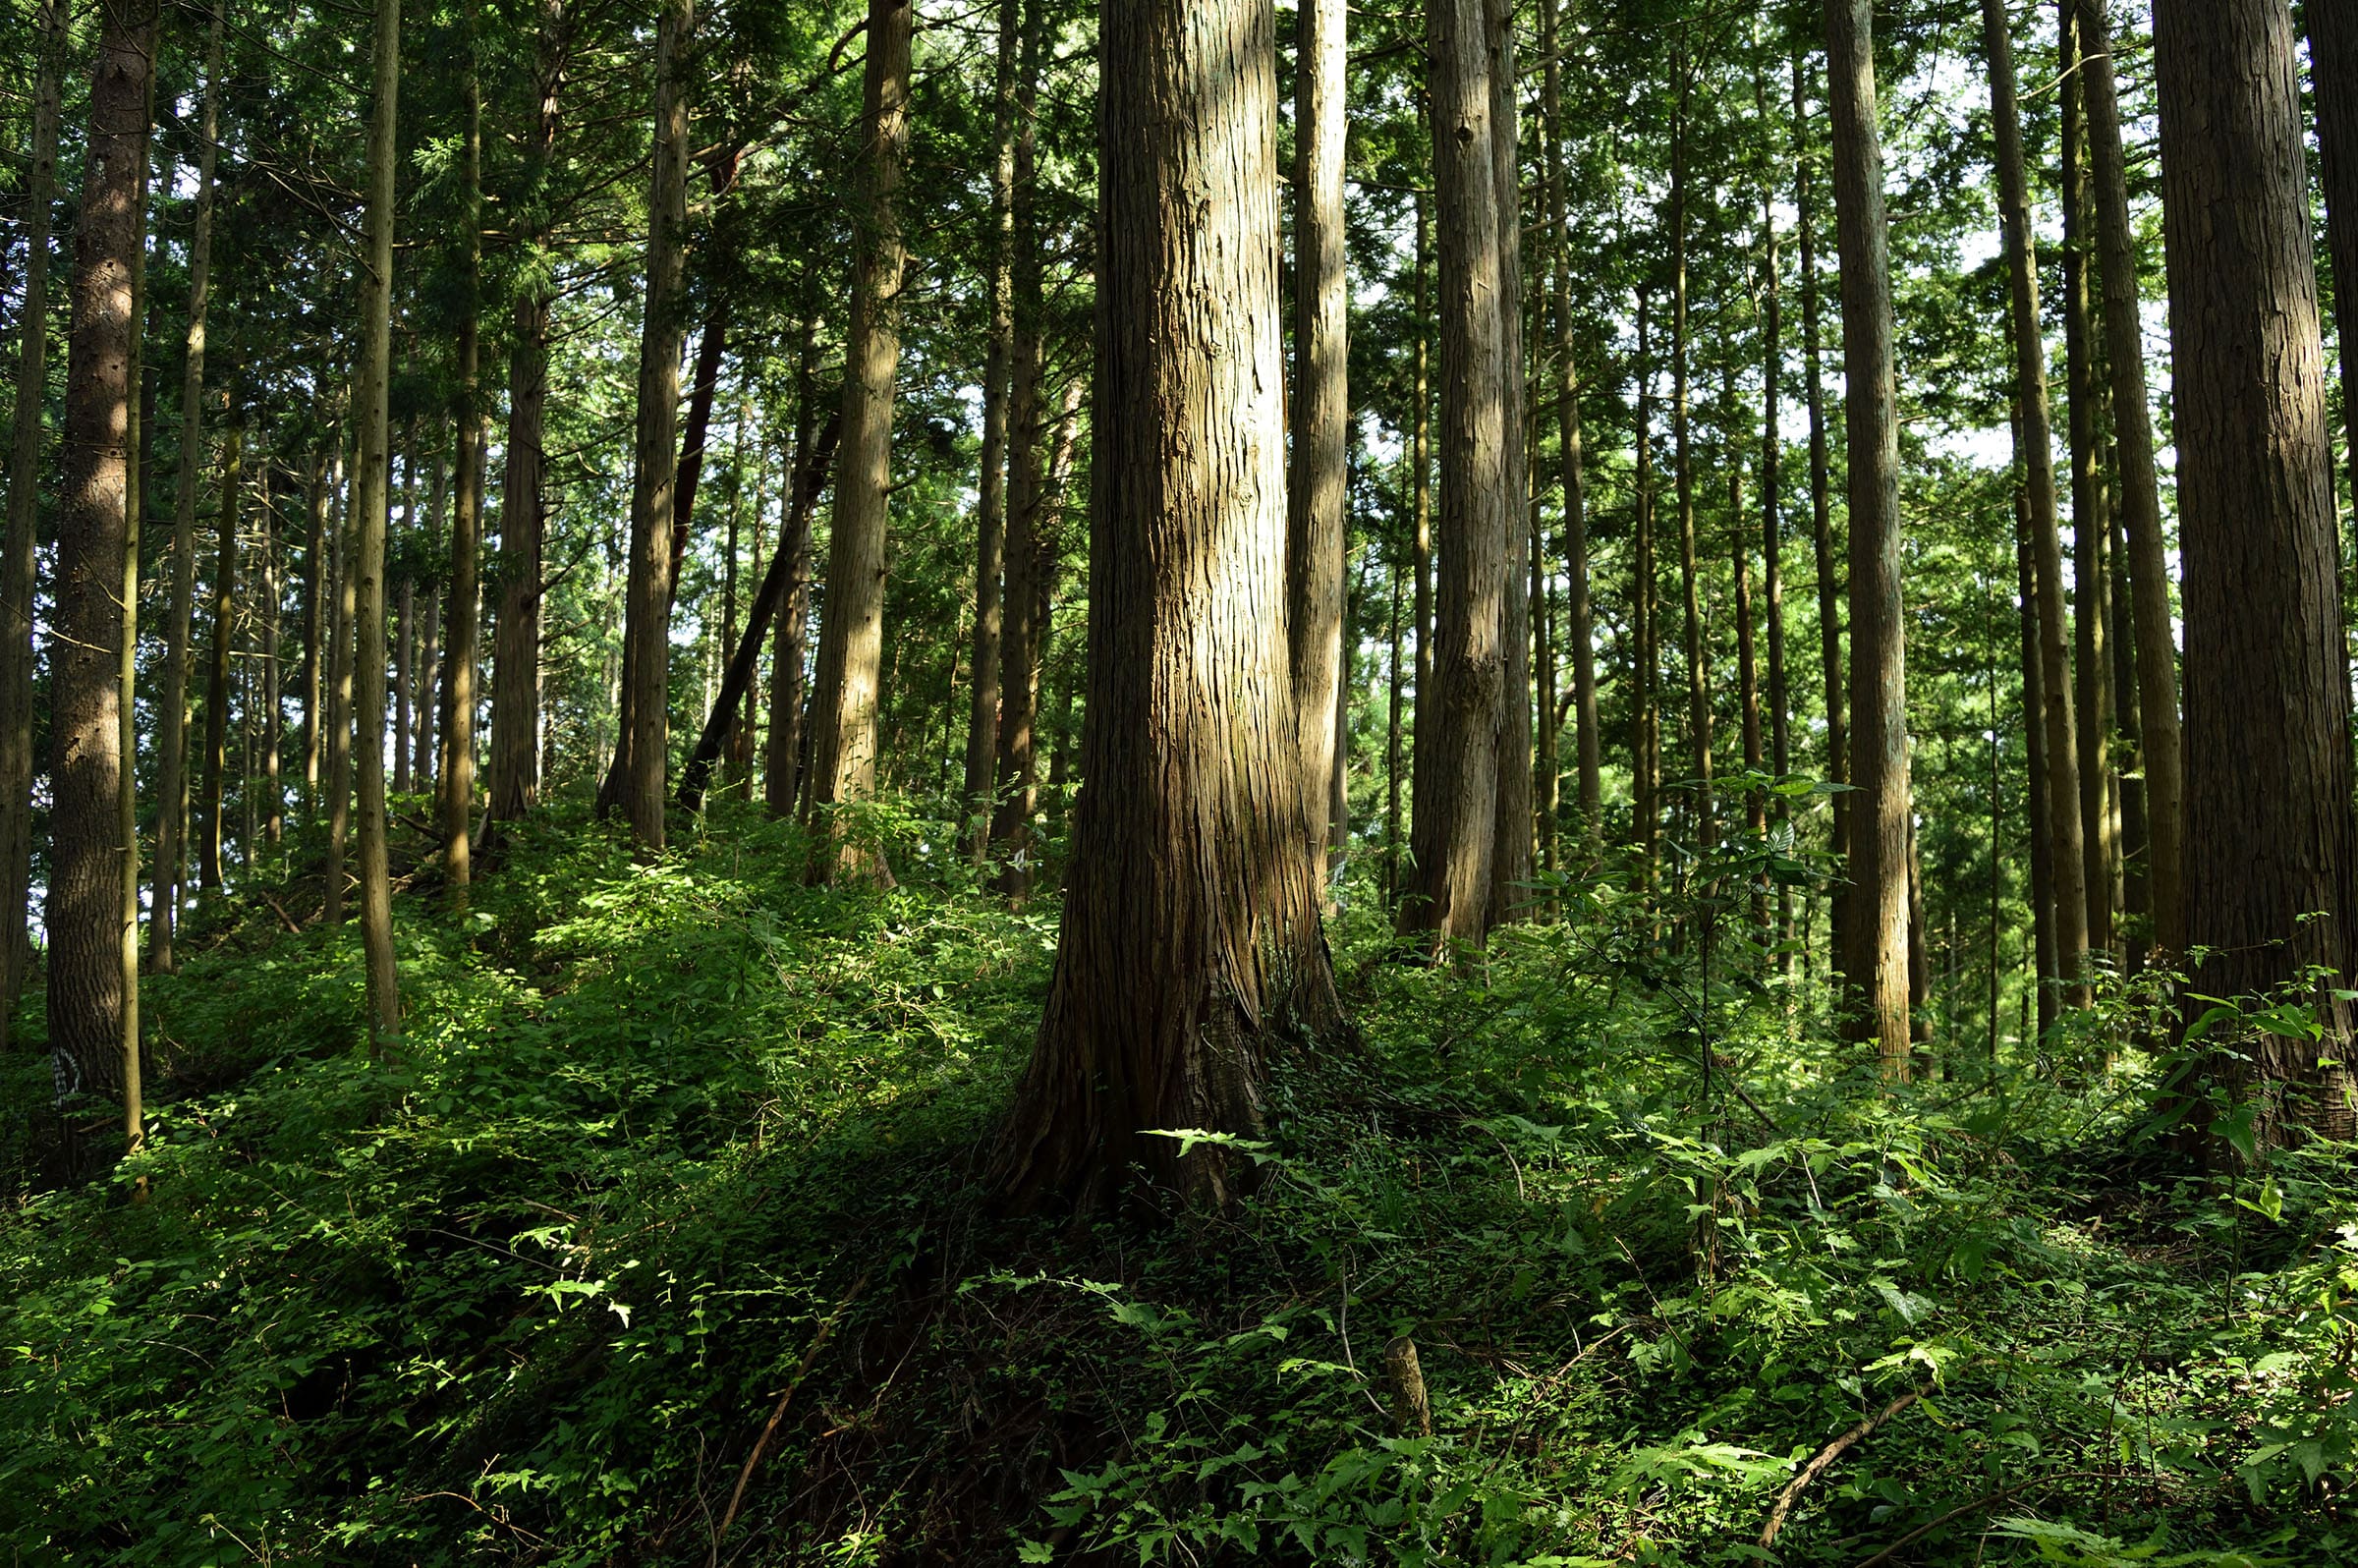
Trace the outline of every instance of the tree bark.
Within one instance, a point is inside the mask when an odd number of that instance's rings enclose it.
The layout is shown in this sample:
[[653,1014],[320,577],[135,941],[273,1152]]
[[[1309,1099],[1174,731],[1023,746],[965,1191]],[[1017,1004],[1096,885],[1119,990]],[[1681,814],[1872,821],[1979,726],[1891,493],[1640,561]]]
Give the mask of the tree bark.
[[[1253,1137],[1263,1131],[1264,1056],[1285,1035],[1330,1033],[1339,1016],[1319,923],[1319,861],[1307,852],[1308,793],[1324,783],[1303,777],[1284,630],[1285,534],[1276,200],[1274,18],[1266,0],[1145,0],[1105,11],[1101,46],[1098,364],[1091,541],[1089,716],[1071,876],[1047,1012],[995,1163],[996,1186],[1016,1203],[1103,1202],[1142,1165],[1148,1182],[1207,1205],[1230,1202],[1250,1180],[1251,1164],[1216,1145],[1183,1146],[1153,1130],[1189,1128]],[[1222,693],[1267,693],[1266,702],[1237,704]]]
[[385,582],[389,485],[388,403],[395,211],[397,95],[400,77],[401,0],[376,0],[372,60],[373,97],[368,139],[360,302],[362,352],[356,412],[359,418],[354,532],[357,777],[361,913],[371,1055],[379,1055],[400,1032],[401,1013],[392,930],[385,785]]
[[327,762],[328,779],[327,843],[321,922],[332,927],[343,921],[353,779],[354,660],[353,632],[357,609],[354,545],[355,486],[348,480],[339,431],[330,486],[335,498],[330,556],[333,586],[329,623],[329,668]]
[[620,732],[607,796],[625,811],[641,853],[657,854],[664,848],[665,774],[668,745],[669,634],[678,456],[677,435],[689,130],[684,60],[694,24],[693,0],[663,0],[657,34],[645,310],[639,362],[634,487],[632,496]]
[[1503,665],[1498,726],[1494,834],[1486,926],[1520,919],[1528,913],[1533,860],[1533,742],[1530,550],[1526,517],[1529,487],[1526,360],[1524,344],[1524,276],[1521,261],[1517,72],[1512,0],[1489,0],[1490,84],[1493,100],[1490,134],[1501,289],[1496,298],[1504,379],[1500,386],[1502,434],[1500,514],[1505,532],[1504,590],[1498,637]]
[[[906,259],[899,205],[910,136],[912,0],[870,0],[854,275],[842,413],[842,435],[813,713],[813,803],[819,810],[864,802],[875,794],[892,425],[899,354],[899,301]],[[856,843],[827,812],[808,874],[817,884],[845,875],[890,882],[891,872],[879,848]]]
[[144,1146],[143,1096],[140,1002],[140,864],[138,802],[137,659],[139,636],[140,538],[153,433],[154,388],[143,362],[146,321],[146,237],[155,82],[152,51],[159,24],[148,24],[148,57],[135,145],[136,166],[133,228],[124,547],[118,574],[117,749],[120,759],[115,800],[118,871],[117,955],[122,1003],[118,1019],[117,1063],[127,1153],[139,1153]]
[[2003,239],[2009,281],[2009,324],[2014,363],[2016,460],[2022,472],[2038,611],[2045,776],[2040,786],[2047,804],[2054,904],[2054,961],[2061,967],[2041,977],[2042,985],[2061,982],[2063,1004],[2077,1008],[2089,1000],[2085,974],[2092,937],[2083,840],[2085,788],[2078,771],[2080,759],[2059,544],[2047,380],[2047,363],[2008,15],[2004,0],[1982,0],[1984,41],[1991,85]]
[[0,548],[0,1048],[7,1044],[9,1024],[30,969],[29,881],[31,788],[34,770],[32,616],[35,583],[42,420],[47,380],[47,284],[67,17],[63,0],[40,0],[35,22],[37,49],[24,225],[28,251],[20,317],[5,542]]
[[[2165,954],[2184,950],[2184,771],[2170,590],[2141,328],[2142,292],[2139,284],[2109,25],[2104,0],[2080,0],[2082,71],[2096,199],[2100,264],[2128,568],[2137,629],[2135,693],[2145,782],[2148,878],[2156,946]],[[2343,228],[2358,231],[2358,194],[2335,202],[2333,176],[2344,160],[2358,166],[2358,93],[2347,85],[2358,79],[2358,16],[2346,5],[2313,3],[2307,9],[2318,69],[2321,141],[2328,173],[2329,210],[2343,208]],[[2358,309],[2358,232],[2339,235],[2336,277],[2351,281],[2336,291],[2337,311],[2348,321]],[[2316,55],[2321,39],[2345,52],[2328,57]],[[2351,329],[2340,334],[2345,344],[2358,342]]]
[[1000,699],[1006,533],[1007,443],[1014,327],[1013,282],[1018,57],[1022,47],[1022,0],[999,0],[993,93],[994,121],[990,282],[991,311],[984,364],[984,416],[977,520],[976,614],[971,656],[972,681],[961,799],[969,856],[979,868],[988,853],[991,784]]
[[[764,767],[764,806],[774,818],[794,814],[804,780],[807,661],[812,561],[811,516],[789,504],[784,507],[776,558],[789,573],[773,649],[769,723]],[[789,495],[799,495],[809,482],[816,429],[814,380],[818,322],[814,315],[806,319],[796,377],[795,466],[790,477]]]
[[[2174,378],[2186,650],[2186,888],[2189,945],[2209,951],[2193,989],[2237,998],[2304,983],[2307,967],[2320,964],[2331,978],[2314,993],[2323,1038],[2213,1038],[2247,1057],[2219,1069],[2256,1092],[2269,1119],[2299,1119],[2337,1139],[2350,1136],[2349,1068],[2322,1061],[2348,1056],[2350,1005],[2333,991],[2350,970],[2358,863],[2351,813],[2350,702],[2338,579],[2338,554],[2293,28],[2283,0],[2158,0],[2155,28],[2173,363],[2205,369]],[[2275,1103],[2305,1089],[2318,1094],[2309,1105]]]
[[1854,897],[1848,979],[1858,997],[1851,1037],[1875,1043],[1885,1075],[1905,1078],[1908,1062],[1906,847],[1910,803],[1906,727],[1892,303],[1869,0],[1827,0],[1825,11],[1831,138],[1843,318],[1850,562],[1853,829],[1849,849]]
[[1513,539],[1522,522],[1508,450],[1516,402],[1509,385],[1521,375],[1506,318],[1520,292],[1505,266],[1496,140],[1498,42],[1483,0],[1440,0],[1428,12],[1439,259],[1438,308],[1441,345],[1439,561],[1432,700],[1432,748],[1412,826],[1416,884],[1399,911],[1399,928],[1432,958],[1445,958],[1455,944],[1478,944],[1487,932],[1498,837],[1500,742],[1508,692],[1507,602]]
[[1576,765],[1576,800],[1584,842],[1594,843],[1601,816],[1601,754],[1590,582],[1590,551],[1576,334],[1570,303],[1571,239],[1568,216],[1557,0],[1542,0],[1543,110],[1544,122],[1548,214],[1552,235],[1550,280],[1551,306],[1556,334],[1555,394],[1563,518],[1563,547],[1568,586],[1566,638],[1571,653]]
[[[1305,778],[1325,781],[1336,766],[1337,711],[1343,700],[1343,581],[1348,432],[1348,313],[1344,220],[1344,168],[1347,97],[1347,6],[1344,0],[1299,0],[1295,84],[1295,164],[1292,177],[1294,259],[1294,370],[1286,558],[1291,669]],[[1330,823],[1325,790],[1307,793],[1307,826],[1314,852],[1322,857],[1343,826]]]
[[223,3],[215,3],[208,21],[195,207],[188,251],[189,302],[186,328],[177,490],[172,540],[172,579],[164,625],[165,658],[158,708],[157,841],[149,925],[148,969],[159,974],[172,972],[185,823],[180,810],[187,769],[188,693],[195,586],[195,523],[202,471],[204,376],[210,255],[223,51]]
[[[1416,245],[1413,298],[1415,340],[1412,349],[1412,395],[1415,405],[1410,418],[1409,448],[1413,520],[1412,556],[1412,613],[1415,642],[1413,690],[1415,699],[1410,759],[1412,808],[1427,797],[1432,749],[1429,744],[1428,703],[1437,712],[1432,676],[1433,647],[1432,388],[1431,314],[1432,242],[1429,194],[1421,188],[1414,196]],[[1404,894],[1394,885],[1394,906]]]
[[[472,872],[471,825],[475,789],[476,670],[478,658],[480,535],[484,470],[479,380],[481,181],[481,101],[477,6],[471,0],[465,11],[467,58],[464,67],[460,206],[462,270],[457,350],[456,468],[449,571],[445,675],[441,694],[442,763],[437,782],[446,877],[456,908],[465,909]],[[513,497],[520,479],[537,490],[537,442],[528,456],[509,449],[509,515],[537,532],[537,496]],[[529,568],[537,579],[537,549]]]
[[70,325],[50,671],[52,752],[50,871],[43,918],[48,953],[46,1012],[59,1106],[74,1092],[112,1094],[122,1089],[124,987],[120,819],[122,587],[128,537],[137,334],[135,278],[143,242],[140,204],[156,12],[141,0],[114,0],[102,5],[90,89],[84,175],[70,281]]
[[[1827,729],[1825,762],[1827,782],[1846,786],[1851,776],[1842,640],[1841,595],[1830,505],[1830,468],[1822,372],[1821,288],[1817,269],[1815,193],[1806,141],[1804,66],[1797,53],[1792,69],[1799,289],[1803,313],[1805,389],[1809,428],[1809,476],[1822,669]],[[1836,865],[1848,867],[1851,804],[1847,791],[1837,791],[1830,800],[1829,851]],[[1836,888],[1829,900],[1830,938],[1837,965],[1847,962],[1850,900],[1847,888]]]
[[223,885],[224,808],[228,719],[235,634],[238,555],[237,544],[239,508],[242,497],[245,419],[241,388],[232,386],[227,426],[223,433],[216,562],[212,585],[212,623],[205,704],[205,748],[198,805],[198,886],[211,891]]
[[2016,490],[2018,587],[2026,772],[2025,809],[2030,830],[2030,901],[2034,935],[2032,987],[2037,993],[2038,1034],[2043,1039],[2055,1023],[2059,1010],[2057,989],[2049,980],[2062,971],[2057,959],[2054,853],[2051,832],[2053,792],[2047,757],[2044,721],[2046,684],[2031,515],[2026,493]]

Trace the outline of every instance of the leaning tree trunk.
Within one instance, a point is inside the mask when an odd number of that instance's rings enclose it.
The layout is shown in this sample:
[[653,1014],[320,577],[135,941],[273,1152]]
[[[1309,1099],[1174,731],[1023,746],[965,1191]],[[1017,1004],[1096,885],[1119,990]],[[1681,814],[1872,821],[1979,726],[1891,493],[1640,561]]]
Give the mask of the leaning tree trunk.
[[376,0],[372,64],[373,103],[369,127],[360,303],[361,363],[356,411],[359,420],[352,575],[355,588],[356,747],[361,914],[371,1053],[380,1053],[400,1030],[401,1015],[392,929],[383,740],[385,717],[385,562],[389,481],[388,404],[401,0]]
[[1438,213],[1441,365],[1439,567],[1431,697],[1420,691],[1420,711],[1433,729],[1412,826],[1415,882],[1399,913],[1400,929],[1437,959],[1458,943],[1479,943],[1486,934],[1495,851],[1500,729],[1507,694],[1504,629],[1512,538],[1523,527],[1519,499],[1509,492],[1510,378],[1520,376],[1506,320],[1521,293],[1501,254],[1493,42],[1484,0],[1440,0],[1429,13],[1433,159]]
[[[480,526],[484,465],[480,449],[479,326],[481,96],[477,61],[477,10],[472,0],[466,9],[467,48],[463,93],[464,123],[461,163],[462,295],[459,305],[456,477],[451,537],[445,661],[440,728],[443,758],[438,785],[445,870],[455,907],[464,909],[472,870],[471,817],[474,796],[476,697],[475,678],[478,652]],[[517,454],[511,451],[510,482],[517,477]]]
[[136,345],[135,277],[143,241],[140,201],[156,12],[142,0],[112,0],[102,7],[90,94],[85,169],[70,282],[70,331],[50,665],[51,730],[51,826],[49,882],[43,917],[49,958],[46,1011],[57,1094],[121,1090],[124,993],[120,822],[122,586],[127,538]]
[[180,809],[187,767],[188,692],[195,586],[195,524],[202,467],[202,418],[210,251],[222,68],[223,5],[215,3],[209,20],[193,225],[188,245],[188,304],[177,491],[172,541],[172,585],[165,614],[165,660],[159,704],[156,851],[149,929],[148,968],[156,974],[175,968],[174,939],[180,893],[179,875],[185,825]]
[[2008,269],[2017,459],[2023,477],[2036,588],[2044,711],[2036,718],[2042,729],[2046,774],[2038,786],[2047,805],[2055,907],[2055,974],[2042,974],[2042,985],[2060,981],[2065,1005],[2084,1006],[2089,996],[2085,974],[2091,938],[2082,838],[2082,797],[2056,505],[2045,343],[2006,0],[1982,0],[1985,48],[1991,84],[2004,248]]
[[688,118],[684,61],[694,23],[693,0],[665,0],[658,23],[644,324],[639,359],[635,475],[632,494],[621,725],[609,792],[624,809],[642,853],[659,853],[664,845],[665,771],[668,743],[669,628],[672,593],[672,540],[678,471],[677,430],[682,331],[679,313],[684,284]]
[[[1104,1200],[1141,1165],[1149,1182],[1209,1204],[1225,1204],[1250,1180],[1251,1165],[1215,1145],[1183,1146],[1155,1130],[1188,1128],[1252,1137],[1264,1127],[1264,1055],[1283,1033],[1330,1031],[1338,1014],[1319,922],[1319,859],[1307,851],[1308,795],[1325,784],[1303,776],[1284,631],[1285,534],[1276,200],[1274,22],[1268,0],[1143,0],[1105,10],[1101,46],[1100,300],[1090,588],[1092,644],[1084,775],[1056,971],[1042,1027],[996,1161],[997,1186],[1019,1203]],[[1222,693],[1265,693],[1266,701],[1238,705]]]
[[[2135,699],[2144,767],[2149,893],[2156,947],[2165,955],[2184,947],[2184,772],[2169,578],[2145,367],[2139,281],[2109,24],[2103,0],[2080,0],[2081,70],[2096,201],[2105,324],[2120,484],[2120,508],[2136,626]],[[2344,322],[2358,323],[2358,191],[2337,204],[2332,197],[2337,148],[2346,148],[2347,177],[2358,177],[2358,13],[2351,6],[2314,3],[2308,7],[2313,53],[2329,38],[2343,51],[2330,65],[2319,55],[2320,130],[2328,176],[2329,209],[2345,209],[2336,251],[2336,308]],[[2346,390],[2352,351],[2354,326],[2343,329]],[[2329,99],[2340,116],[2329,126]]]
[[36,19],[37,52],[24,224],[28,252],[18,328],[19,344],[4,546],[0,544],[0,1047],[5,1047],[14,1012],[30,967],[29,913],[30,799],[34,767],[32,614],[34,597],[42,420],[47,375],[47,283],[67,16],[63,0],[41,0]]
[[[2158,0],[2155,32],[2173,363],[2204,369],[2174,379],[2186,653],[2186,888],[2189,946],[2211,954],[2195,973],[2195,991],[2235,999],[2297,985],[2317,1004],[2324,1036],[2298,1039],[2263,1032],[2227,1040],[2218,1071],[2259,1095],[2267,1121],[2302,1120],[2338,1139],[2352,1133],[2347,1065],[2352,1010],[2336,989],[2350,970],[2358,909],[2358,848],[2351,816],[2350,700],[2294,32],[2284,0]],[[2315,1092],[2310,1104],[2277,1104],[2278,1095]],[[2311,965],[2330,978],[2312,991]]]
[[1000,698],[1006,535],[1007,441],[1013,336],[1014,213],[1017,144],[1017,66],[1021,46],[1021,0],[999,0],[994,70],[994,149],[991,227],[991,310],[984,368],[984,416],[977,520],[976,616],[971,654],[972,679],[961,801],[970,858],[980,867],[987,855],[992,771]]
[[1847,492],[1850,538],[1852,811],[1849,871],[1854,885],[1848,978],[1858,999],[1851,1036],[1875,1043],[1886,1076],[1905,1077],[1909,1057],[1907,847],[1910,797],[1906,732],[1892,301],[1869,0],[1827,0],[1825,11],[1831,138],[1842,304],[1849,470]]
[[[1299,0],[1295,85],[1296,159],[1291,182],[1294,207],[1294,382],[1286,560],[1291,669],[1305,778],[1325,781],[1336,766],[1337,716],[1344,677],[1343,581],[1349,407],[1344,195],[1347,84],[1347,8],[1345,0]],[[1329,823],[1326,791],[1313,789],[1306,798],[1307,830],[1315,853],[1323,856],[1344,825]]]
[[[892,455],[891,424],[899,357],[899,298],[906,259],[899,205],[909,144],[913,0],[870,0],[860,198],[842,413],[841,444],[813,714],[813,804],[817,810],[856,804],[875,794],[878,757],[887,509]],[[818,883],[842,874],[890,881],[891,873],[879,847],[860,845],[829,819],[814,846],[809,876]]]

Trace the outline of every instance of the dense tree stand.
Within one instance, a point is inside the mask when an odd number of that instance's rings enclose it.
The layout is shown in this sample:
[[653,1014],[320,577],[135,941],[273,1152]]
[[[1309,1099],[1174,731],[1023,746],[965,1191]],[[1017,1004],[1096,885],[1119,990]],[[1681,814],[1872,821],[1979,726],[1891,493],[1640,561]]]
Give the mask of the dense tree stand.
[[1061,1199],[1094,1207],[1114,1195],[1135,1163],[1152,1184],[1215,1205],[1235,1199],[1253,1167],[1216,1145],[1182,1149],[1155,1130],[1261,1133],[1265,1053],[1283,1036],[1330,1031],[1340,1015],[1318,915],[1323,867],[1309,851],[1307,793],[1326,786],[1303,775],[1285,631],[1285,519],[1278,296],[1273,10],[1267,0],[1146,0],[1105,12],[1095,481],[1091,528],[1089,719],[1058,958],[1043,1022],[995,1163],[997,1188],[1019,1206]]

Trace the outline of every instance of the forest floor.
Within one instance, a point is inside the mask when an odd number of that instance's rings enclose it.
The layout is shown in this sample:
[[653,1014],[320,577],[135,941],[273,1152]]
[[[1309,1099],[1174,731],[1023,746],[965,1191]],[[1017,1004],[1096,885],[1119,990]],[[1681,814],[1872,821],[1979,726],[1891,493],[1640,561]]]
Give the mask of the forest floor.
[[[1608,882],[1563,884],[1558,919],[1503,934],[1485,963],[1451,974],[1386,963],[1377,900],[1353,883],[1332,936],[1359,1041],[1278,1065],[1260,1191],[1233,1215],[1118,1215],[1088,1226],[996,1216],[975,1183],[1037,1021],[1056,939],[1053,910],[1014,915],[970,885],[938,824],[903,822],[894,893],[806,890],[796,832],[722,802],[697,840],[653,869],[573,805],[516,831],[458,917],[422,870],[397,916],[408,1034],[382,1064],[365,1055],[358,933],[317,927],[315,876],[215,908],[143,1002],[156,1056],[149,1149],[93,1181],[60,1184],[36,999],[0,1066],[0,1539],[15,1563],[717,1563],[2080,1564],[2339,1563],[2358,1556],[2345,1497],[2358,1470],[2358,1177],[2342,1149],[2310,1148],[2234,1177],[2206,1178],[2154,1132],[2157,1068],[2125,1048],[2111,1072],[2059,1073],[2094,1044],[1989,1060],[1974,1042],[1948,1048],[1938,1076],[1892,1088],[1726,936],[1708,988]],[[1413,1339],[1431,1400],[1432,1434],[1398,1435],[1386,1345]],[[1685,947],[1729,911],[1693,908]]]

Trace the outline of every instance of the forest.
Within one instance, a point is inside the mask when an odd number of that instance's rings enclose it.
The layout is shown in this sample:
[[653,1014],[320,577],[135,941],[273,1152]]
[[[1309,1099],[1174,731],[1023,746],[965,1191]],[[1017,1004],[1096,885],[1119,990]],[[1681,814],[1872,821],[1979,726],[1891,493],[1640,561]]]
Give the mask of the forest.
[[2358,0],[14,0],[0,11],[0,354],[9,443],[0,550],[0,1541],[11,1565],[1224,1565],[2250,1568],[2358,1562]]

